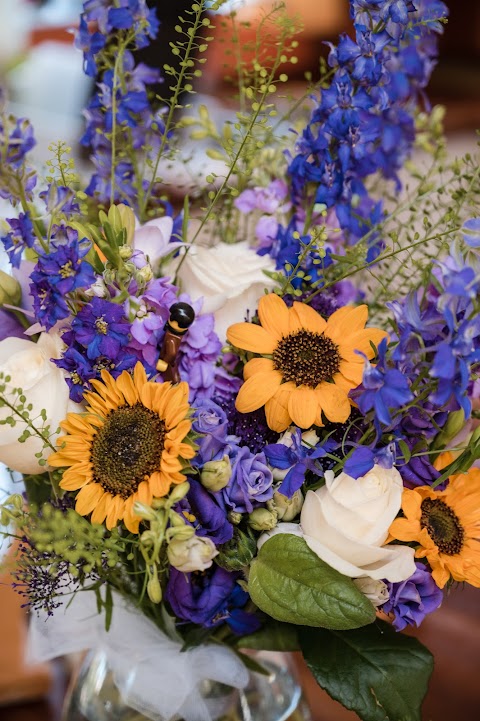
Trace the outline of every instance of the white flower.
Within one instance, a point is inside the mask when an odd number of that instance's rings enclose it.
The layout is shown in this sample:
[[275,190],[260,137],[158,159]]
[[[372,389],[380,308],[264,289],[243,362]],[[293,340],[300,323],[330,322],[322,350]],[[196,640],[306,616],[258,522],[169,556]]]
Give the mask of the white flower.
[[293,521],[300,512],[303,505],[304,498],[300,488],[289,498],[277,490],[276,489],[271,500],[267,502],[267,507],[277,513],[279,520],[286,522]]
[[[274,261],[268,256],[259,256],[245,241],[233,244],[220,243],[213,247],[192,245],[179,271],[178,278],[182,285],[182,290],[187,293],[193,301],[204,298],[202,313],[213,313],[215,317],[215,330],[222,342],[226,339],[227,328],[234,323],[244,321],[247,309],[254,312],[265,289],[271,290],[274,286],[273,281],[262,271],[273,271],[275,267]],[[173,273],[178,265],[178,259],[168,272]]]
[[214,544],[209,538],[193,536],[185,540],[173,540],[169,543],[167,552],[169,563],[178,570],[187,573],[195,571],[203,571],[211,566],[213,558],[219,554]]
[[371,602],[376,607],[381,606],[387,602],[389,598],[389,593],[387,585],[383,581],[374,579],[367,577],[354,579],[353,582],[356,586]]
[[[13,389],[21,388],[26,398],[25,405],[32,404],[33,408],[29,411],[31,420],[41,429],[43,422],[39,416],[42,410],[45,410],[47,419],[44,426],[48,425],[51,433],[50,442],[54,444],[56,437],[55,433],[60,423],[70,411],[78,411],[79,407],[69,400],[69,391],[63,371],[51,362],[50,358],[60,358],[62,343],[59,335],[43,333],[37,343],[24,339],[9,337],[0,342],[0,373],[10,378],[4,393],[10,403],[19,397],[13,395]],[[45,466],[41,466],[35,454],[42,451],[44,441],[34,433],[22,444],[17,440],[28,427],[26,422],[13,414],[17,422],[13,427],[7,424],[1,426],[0,441],[0,462],[21,473],[40,473],[45,471]],[[12,411],[5,406],[0,409],[0,421],[12,415]],[[48,446],[43,452],[43,458],[47,458],[52,451]]]
[[155,269],[161,259],[179,247],[185,245],[180,242],[169,242],[172,233],[173,225],[173,220],[170,216],[165,216],[160,218],[154,219],[137,228],[134,233],[133,240],[133,245],[135,249],[140,250],[147,256],[152,267]]
[[288,534],[295,535],[299,537],[303,537],[303,532],[301,526],[297,523],[283,522],[277,524],[272,530],[264,532],[257,540],[257,546],[258,550],[272,537],[278,534]]
[[377,580],[385,579],[391,582],[397,582],[407,579],[415,572],[414,550],[406,546],[384,545],[387,539],[389,527],[400,509],[403,489],[402,479],[395,468],[387,470],[375,464],[373,469],[363,477],[355,479],[342,472],[336,479],[330,470],[325,473],[326,485],[314,492],[308,490],[301,514],[301,523],[305,539],[310,548],[323,560],[341,573],[352,578],[367,577]]

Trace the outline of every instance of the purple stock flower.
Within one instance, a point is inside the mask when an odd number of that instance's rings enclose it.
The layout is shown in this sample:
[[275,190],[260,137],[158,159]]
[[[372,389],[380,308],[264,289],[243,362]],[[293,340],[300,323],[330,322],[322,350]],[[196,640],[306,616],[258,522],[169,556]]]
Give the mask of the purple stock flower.
[[422,563],[416,561],[416,572],[404,582],[387,584],[390,595],[389,600],[381,608],[386,613],[393,612],[395,617],[393,624],[397,631],[401,631],[408,625],[419,626],[426,616],[435,610],[441,605],[443,598],[443,593],[433,580],[430,570]]
[[273,497],[273,478],[271,470],[268,468],[265,453],[252,454],[248,448],[233,446],[229,453],[232,465],[232,475],[228,484],[218,495],[221,496],[226,506],[240,513],[251,512],[255,508]]
[[241,635],[254,632],[260,627],[260,623],[256,616],[242,610],[249,599],[248,595],[236,581],[242,576],[238,573],[232,573],[214,564],[209,570],[201,573],[192,573],[186,574],[171,567],[166,593],[166,599],[177,618],[208,628],[212,628],[226,622],[234,633]]
[[[142,295],[138,298],[134,297],[126,301],[125,306],[126,315],[130,317],[134,316],[131,326],[131,339],[127,347],[132,350],[147,364],[153,369],[159,356],[159,350],[164,334],[164,328],[169,316],[169,308],[177,300],[175,287],[170,284],[169,278],[159,278],[151,281]],[[143,258],[143,253],[138,251]]]
[[184,337],[179,353],[179,367],[181,378],[188,382],[190,390],[190,403],[195,404],[197,400],[204,398],[211,398],[215,391],[215,377],[216,373],[215,362],[218,358],[222,347],[220,340],[214,330],[214,316],[210,314],[199,315],[201,309],[202,301],[191,302],[188,296],[182,294],[179,299],[191,304],[195,311],[195,320]]

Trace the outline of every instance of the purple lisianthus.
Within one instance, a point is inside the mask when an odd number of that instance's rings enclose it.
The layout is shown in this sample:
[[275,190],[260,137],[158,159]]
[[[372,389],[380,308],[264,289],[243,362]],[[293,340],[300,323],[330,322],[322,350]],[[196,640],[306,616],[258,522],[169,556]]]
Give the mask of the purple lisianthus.
[[271,470],[268,468],[265,453],[252,454],[247,447],[232,446],[230,453],[232,468],[232,476],[227,486],[220,493],[226,506],[239,513],[252,512],[253,508],[271,499],[273,495],[273,478]]
[[196,536],[207,537],[214,543],[218,545],[228,542],[233,536],[233,525],[228,521],[226,512],[224,508],[220,507],[215,498],[202,486],[200,482],[192,478],[189,478],[190,489],[186,497],[177,505],[176,510],[184,515],[187,520],[195,529]]
[[196,433],[202,434],[203,437],[198,439],[199,448],[197,458],[200,464],[213,460],[225,448],[228,424],[226,415],[223,409],[212,400],[208,399],[199,399],[196,404],[196,408],[192,425],[192,430]]
[[430,570],[422,563],[416,561],[416,572],[408,579],[399,583],[386,583],[390,594],[388,602],[381,607],[385,613],[393,612],[395,617],[393,624],[397,631],[401,631],[408,625],[419,626],[426,616],[435,610],[441,605],[443,598],[443,593],[433,580]]
[[116,360],[122,348],[128,345],[130,326],[123,314],[123,307],[106,300],[94,297],[91,302],[83,307],[72,321],[71,330],[63,336],[65,341],[69,346],[73,340],[87,349],[87,358],[94,359],[101,355],[112,360]]
[[190,573],[186,574],[171,567],[166,593],[166,599],[177,618],[208,628],[216,627],[226,622],[233,632],[240,635],[252,633],[260,627],[260,622],[256,616],[243,610],[249,598],[248,594],[238,585],[237,581],[240,577],[240,573],[232,573],[214,564],[209,570],[201,573]]

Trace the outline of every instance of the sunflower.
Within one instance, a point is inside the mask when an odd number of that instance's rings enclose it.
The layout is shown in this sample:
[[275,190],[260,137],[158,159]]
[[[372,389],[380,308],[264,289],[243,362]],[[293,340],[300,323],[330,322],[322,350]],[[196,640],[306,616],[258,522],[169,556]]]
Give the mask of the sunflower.
[[314,424],[323,425],[322,412],[329,421],[342,423],[349,417],[351,408],[348,393],[359,385],[363,376],[364,357],[355,351],[361,351],[369,360],[375,355],[371,344],[377,345],[387,334],[378,328],[364,328],[368,318],[367,306],[346,306],[339,309],[326,321],[312,307],[295,301],[292,308],[288,308],[283,300],[274,293],[262,297],[259,303],[258,314],[261,325],[246,323],[235,324],[228,329],[227,337],[232,346],[261,355],[248,361],[244,368],[245,382],[239,392],[236,403],[237,410],[245,414],[264,406],[269,427],[278,432],[285,430],[292,422],[301,428],[309,428]]
[[51,466],[67,468],[59,485],[66,491],[79,491],[76,497],[76,511],[83,516],[91,515],[91,523],[105,523],[109,530],[121,519],[130,532],[138,533],[139,519],[132,509],[136,500],[150,506],[153,498],[167,495],[171,485],[183,482],[186,476],[181,472],[184,465],[183,461],[194,456],[194,448],[184,441],[191,428],[188,400],[188,385],[183,382],[178,384],[149,382],[142,364],[137,363],[132,376],[126,370],[115,380],[106,370],[101,371],[101,380],[91,380],[94,391],[85,394],[87,408],[84,414],[70,413],[61,425],[68,435],[58,438],[61,449],[50,456],[48,461]]
[[416,557],[425,557],[432,569],[432,576],[438,586],[442,589],[450,579],[460,582],[467,582],[476,587],[480,587],[480,469],[472,468],[467,473],[451,477],[447,488],[443,491],[436,491],[427,486],[418,487],[412,490],[405,489],[402,498],[402,507],[404,518],[396,518],[390,528],[390,536],[398,540],[408,542],[417,542],[419,546],[416,551]]

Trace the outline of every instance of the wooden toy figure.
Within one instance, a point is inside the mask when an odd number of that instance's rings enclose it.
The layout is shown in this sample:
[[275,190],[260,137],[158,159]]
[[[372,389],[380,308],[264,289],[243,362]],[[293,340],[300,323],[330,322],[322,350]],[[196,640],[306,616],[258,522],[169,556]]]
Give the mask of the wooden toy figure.
[[163,374],[164,381],[170,381],[174,383],[180,382],[180,376],[177,365],[178,361],[177,355],[182,339],[195,319],[195,313],[193,309],[189,304],[182,302],[177,302],[170,307],[170,316],[165,326],[165,333],[156,369]]

